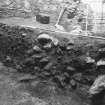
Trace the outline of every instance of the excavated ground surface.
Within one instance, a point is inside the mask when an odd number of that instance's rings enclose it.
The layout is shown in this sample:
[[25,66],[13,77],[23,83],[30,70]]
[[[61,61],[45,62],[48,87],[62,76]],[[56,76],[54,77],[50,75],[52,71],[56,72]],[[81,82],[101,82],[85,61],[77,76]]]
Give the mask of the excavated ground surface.
[[50,83],[45,84],[45,82],[41,82],[38,80],[31,81],[27,82],[19,82],[19,79],[26,76],[30,77],[29,76],[29,75],[21,73],[16,72],[16,70],[8,67],[5,67],[1,62],[0,64],[0,105],[83,105],[83,103],[81,103],[81,99],[76,96],[76,94],[72,93],[73,92],[67,94],[64,92],[59,91],[55,90],[54,85]]
[[[88,91],[90,87],[93,83],[97,76],[105,73],[104,70],[104,66],[97,66],[97,62],[104,58],[105,52],[105,41],[100,40],[96,39],[92,39],[88,38],[59,35],[59,33],[54,33],[48,32],[49,36],[56,38],[59,42],[60,43],[55,46],[50,46],[52,47],[47,46],[47,48],[36,39],[41,35],[39,34],[44,32],[44,30],[37,29],[33,30],[34,29],[25,28],[17,26],[12,27],[4,24],[0,24],[0,58],[1,62],[6,66],[0,66],[1,73],[0,74],[0,93],[2,94],[0,97],[0,105],[40,105],[38,104],[44,105],[48,104],[57,105],[89,105],[90,103],[89,95]],[[34,46],[34,51],[33,49]]]

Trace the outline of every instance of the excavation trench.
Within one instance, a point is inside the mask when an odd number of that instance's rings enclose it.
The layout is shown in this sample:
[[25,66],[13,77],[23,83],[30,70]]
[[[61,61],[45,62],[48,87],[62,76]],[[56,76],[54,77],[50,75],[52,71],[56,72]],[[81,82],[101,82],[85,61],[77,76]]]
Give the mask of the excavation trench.
[[[1,88],[4,92],[7,91],[12,91],[10,94],[13,96],[13,92],[15,93],[14,94],[18,94],[20,99],[20,94],[22,90],[22,98],[25,90],[25,97],[26,96],[24,100],[18,101],[18,97],[14,102],[8,103],[9,101],[4,105],[13,105],[16,100],[17,104],[15,105],[21,105],[22,101],[25,105],[30,105],[26,103],[30,102],[33,105],[36,103],[39,105],[39,103],[45,104],[62,105],[85,105],[90,104],[89,91],[89,89],[97,77],[98,76],[104,74],[105,72],[104,70],[105,66],[103,63],[99,64],[99,62],[103,60],[104,63],[105,51],[105,41],[100,39],[94,39],[83,37],[78,36],[74,36],[60,35],[59,33],[46,31],[38,29],[34,29],[17,26],[11,26],[4,24],[0,24],[0,59],[4,66],[2,67],[1,65],[1,80],[3,84],[2,86],[1,84]],[[6,87],[5,91],[3,88],[4,84]],[[5,99],[5,94],[4,96],[1,100]],[[11,85],[11,83],[13,87],[10,89]],[[9,96],[6,98],[8,99],[11,97]],[[21,90],[20,92],[18,91]],[[35,98],[37,97],[38,99]]]

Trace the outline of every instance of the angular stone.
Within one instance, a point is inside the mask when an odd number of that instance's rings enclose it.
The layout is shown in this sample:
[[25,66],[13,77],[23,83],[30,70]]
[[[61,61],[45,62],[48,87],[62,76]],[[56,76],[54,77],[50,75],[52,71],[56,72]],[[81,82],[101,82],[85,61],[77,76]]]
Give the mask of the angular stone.
[[10,56],[6,56],[6,61],[12,61],[12,58]]
[[77,85],[76,81],[72,79],[70,82],[71,87],[74,89],[76,89]]
[[102,48],[97,51],[101,52],[105,52],[105,48]]
[[44,65],[48,64],[49,61],[48,58],[42,58],[40,61],[41,66],[46,66]]
[[59,40],[55,38],[52,38],[52,41],[55,46],[57,46],[59,44]]
[[22,33],[22,36],[25,36],[23,37],[27,36],[27,33]]
[[82,78],[82,73],[77,73],[75,74],[74,74],[72,78],[75,80],[80,82]]
[[52,41],[52,37],[51,37],[47,34],[43,34],[45,33],[41,34],[37,37],[38,42],[41,44],[46,44],[51,42]]
[[51,62],[47,64],[44,68],[46,70],[48,70],[52,67],[53,63]]
[[51,43],[49,43],[43,46],[43,48],[47,50],[47,49],[51,49],[52,47]]
[[[52,44],[56,46],[57,46],[59,42],[58,39],[55,38],[47,34],[40,34],[37,39],[39,42],[39,43],[47,46],[49,45],[52,46]],[[47,43],[48,45],[46,45]]]
[[69,40],[67,44],[70,45],[74,45],[74,40],[72,39],[70,40]]
[[105,66],[105,60],[101,60],[103,59],[99,60],[96,64],[98,66],[103,66],[101,65]]
[[72,32],[71,30],[71,34],[78,35],[82,32],[81,26],[77,25],[75,27],[74,25]]
[[69,51],[70,50],[74,47],[74,39],[73,41],[72,39],[68,41],[66,49]]
[[74,48],[73,47],[72,45],[69,45],[66,47],[67,51],[68,51]]
[[31,58],[27,58],[24,60],[24,64],[27,65],[35,63],[34,62],[34,60],[30,57]]
[[100,75],[102,76],[97,77],[92,86],[90,87],[89,92],[91,95],[94,95],[99,93],[103,91],[104,89],[105,91],[105,75]]
[[69,71],[75,71],[76,69],[70,66],[69,65],[66,69]]
[[29,49],[26,53],[29,55],[31,55],[35,52],[34,51],[33,49]]
[[36,66],[34,68],[35,72],[36,71],[40,70],[40,68]]
[[29,74],[26,74],[18,78],[18,81],[22,81],[20,82],[32,80],[36,79],[36,76],[33,76]]
[[35,54],[31,57],[34,59],[39,59],[40,60],[43,56],[40,54]]
[[90,57],[86,57],[85,61],[86,59],[86,63],[95,63],[95,59],[94,59]]
[[55,26],[57,30],[64,31],[65,31],[64,27],[60,25],[56,24]]
[[38,52],[38,53],[42,51],[39,47],[35,45],[33,48],[34,52]]

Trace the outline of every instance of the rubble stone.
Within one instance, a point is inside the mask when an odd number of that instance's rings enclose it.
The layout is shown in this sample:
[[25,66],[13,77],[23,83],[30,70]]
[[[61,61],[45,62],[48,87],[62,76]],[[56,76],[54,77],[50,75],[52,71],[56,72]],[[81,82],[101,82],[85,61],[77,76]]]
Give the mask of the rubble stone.
[[70,82],[71,87],[74,89],[76,89],[77,85],[75,80],[72,79]]
[[67,70],[72,72],[76,71],[76,69],[70,66],[69,67],[68,65]]
[[39,47],[35,45],[33,48],[34,52],[36,52],[40,53],[42,51]]
[[94,95],[99,93],[104,90],[105,90],[105,75],[100,75],[102,76],[97,77],[92,86],[90,87],[89,92],[90,94]]
[[37,37],[37,41],[38,39],[39,43],[42,43],[43,40],[43,44],[45,41],[45,44],[52,41],[52,37],[51,37],[47,34],[41,34]]
[[78,73],[74,74],[72,78],[76,80],[77,81],[81,81],[82,79],[82,73]]
[[45,66],[47,63],[48,65],[49,59],[47,57],[46,58],[42,58],[40,61],[40,65],[41,64],[40,66]]
[[43,58],[43,55],[39,54],[35,54],[31,56],[34,60],[39,60]]
[[95,60],[90,57],[86,57],[86,63],[95,63]]
[[53,64],[52,62],[48,63],[44,68],[46,70],[52,69],[51,68]]
[[37,39],[38,39],[39,43],[44,43],[44,45],[49,44],[51,47],[52,44],[56,46],[57,46],[59,42],[58,39],[54,38],[55,37],[50,36],[47,34],[40,34]]
[[98,66],[100,66],[105,65],[105,60],[101,60],[103,59],[99,60],[96,64]]

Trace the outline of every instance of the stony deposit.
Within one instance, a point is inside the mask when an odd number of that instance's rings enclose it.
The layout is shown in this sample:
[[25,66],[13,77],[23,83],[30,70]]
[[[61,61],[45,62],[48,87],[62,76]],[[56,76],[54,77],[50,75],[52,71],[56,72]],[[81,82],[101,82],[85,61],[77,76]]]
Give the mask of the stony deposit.
[[[53,82],[61,89],[68,90],[75,90],[82,98],[85,97],[86,101],[91,96],[92,99],[97,93],[101,93],[105,88],[105,80],[102,82],[96,82],[101,79],[97,80],[98,76],[103,75],[105,74],[105,58],[105,44],[103,43],[95,43],[97,42],[91,43],[81,43],[81,40],[78,45],[74,40],[62,39],[64,41],[62,41],[54,35],[50,35],[49,33],[45,32],[35,31],[31,29],[16,26],[12,27],[4,24],[0,24],[0,59],[6,66],[11,67],[19,71],[17,72],[30,74],[35,76],[42,81],[45,80]],[[24,81],[28,79],[35,79],[29,77],[27,78],[20,79],[20,81]],[[94,83],[96,85],[98,84],[99,86],[96,86],[96,90],[94,90]],[[98,87],[100,88],[102,85],[102,89],[98,89]],[[93,104],[96,100],[93,99]],[[101,78],[105,78],[104,76]],[[93,85],[91,88],[92,83]]]

